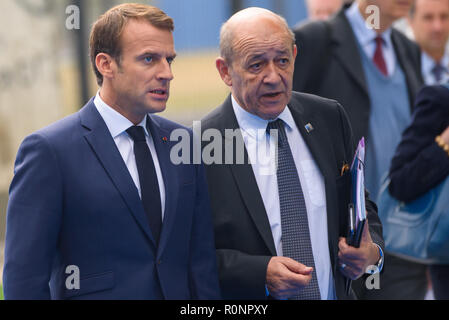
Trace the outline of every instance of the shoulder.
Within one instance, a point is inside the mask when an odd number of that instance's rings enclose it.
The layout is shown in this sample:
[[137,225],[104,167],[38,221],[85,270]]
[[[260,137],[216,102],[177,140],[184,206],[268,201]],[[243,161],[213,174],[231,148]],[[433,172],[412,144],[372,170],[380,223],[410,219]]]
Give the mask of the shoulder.
[[80,129],[80,121],[79,114],[80,113],[76,112],[45,127],[36,131],[24,139],[26,139],[31,137],[37,140],[42,139],[46,141],[51,145],[59,143],[65,144],[67,137],[73,137]]
[[422,87],[418,94],[418,98],[422,98],[420,99],[426,98],[430,100],[434,100],[439,101],[445,99],[449,99],[449,87],[448,87],[444,85],[433,85],[429,86],[426,86]]
[[421,113],[428,114],[433,117],[441,117],[441,120],[449,118],[449,109],[447,106],[447,101],[449,101],[449,88],[443,85],[433,85],[431,86],[425,86],[421,88],[417,95],[416,100],[416,108],[415,113]]
[[223,126],[226,121],[224,120],[234,115],[233,111],[231,99],[230,94],[227,99],[220,105],[204,116],[201,120],[201,124],[202,130],[212,128],[219,128]]
[[420,58],[420,54],[421,55],[419,46],[413,41],[408,38],[405,34],[398,30],[394,28],[392,28],[391,36],[392,40],[395,44],[404,48],[406,52],[414,55],[414,58]]
[[408,38],[405,34],[394,27],[393,27],[391,32],[391,36],[395,39],[393,40],[400,42],[402,45],[410,47],[415,49],[415,48],[419,50],[419,47],[415,42]]
[[289,104],[292,108],[303,108],[305,112],[310,113],[320,113],[337,112],[341,107],[336,100],[326,98],[312,94],[305,93],[293,91],[292,94],[291,100]]

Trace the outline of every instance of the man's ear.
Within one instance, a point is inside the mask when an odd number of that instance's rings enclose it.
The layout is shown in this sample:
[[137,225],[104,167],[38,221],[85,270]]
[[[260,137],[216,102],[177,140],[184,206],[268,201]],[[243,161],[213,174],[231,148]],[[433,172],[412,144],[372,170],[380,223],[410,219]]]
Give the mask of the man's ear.
[[293,60],[295,60],[297,55],[297,48],[296,43],[293,47]]
[[230,87],[232,87],[232,80],[230,74],[230,68],[227,62],[226,62],[224,58],[220,57],[216,59],[216,67],[224,83]]
[[103,53],[98,53],[95,59],[96,66],[98,70],[103,76],[103,78],[109,78],[109,79],[113,78],[116,72],[117,66],[115,60],[109,54]]

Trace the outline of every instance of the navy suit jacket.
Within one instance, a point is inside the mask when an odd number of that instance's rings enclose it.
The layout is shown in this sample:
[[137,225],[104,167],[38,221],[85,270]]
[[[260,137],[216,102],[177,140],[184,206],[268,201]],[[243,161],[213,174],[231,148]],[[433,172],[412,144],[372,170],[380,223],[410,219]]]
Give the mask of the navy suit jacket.
[[402,140],[397,148],[396,153],[392,161],[390,172],[390,180],[389,191],[396,198],[402,201],[408,202],[427,192],[445,179],[449,174],[449,158],[447,154],[435,141],[436,136],[441,134],[449,125],[449,90],[445,86],[439,85],[425,87],[421,90],[418,95],[411,125],[404,131]]
[[[174,165],[170,160],[170,150],[174,143],[170,141],[170,133],[181,126],[154,115],[150,116],[149,126],[155,145],[166,189],[166,205],[159,247],[156,247],[137,189],[105,123],[96,109],[92,99],[78,112],[28,136],[19,149],[15,165],[15,173],[10,189],[7,218],[4,278],[3,282],[5,299],[220,299],[219,293],[213,233],[207,187],[202,165]],[[80,290],[67,290],[66,282],[70,274],[66,274],[66,268],[71,265],[78,266],[80,273]]]

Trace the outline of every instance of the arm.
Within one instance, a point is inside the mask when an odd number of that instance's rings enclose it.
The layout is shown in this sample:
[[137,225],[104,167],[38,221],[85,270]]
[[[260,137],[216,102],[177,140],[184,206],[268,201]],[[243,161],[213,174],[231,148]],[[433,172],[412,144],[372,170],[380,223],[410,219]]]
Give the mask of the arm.
[[7,215],[5,253],[5,262],[3,280],[5,299],[50,299],[49,283],[52,264],[56,254],[58,236],[60,228],[62,213],[62,180],[60,168],[52,149],[43,137],[35,134],[26,138],[19,149],[15,165],[15,174],[10,189]]
[[447,154],[435,141],[436,135],[441,135],[447,137],[448,133],[444,133],[448,126],[449,110],[446,105],[449,98],[449,90],[441,86],[430,86],[422,89],[418,95],[416,102],[416,106],[411,125],[405,130],[401,141],[397,149],[390,168],[390,176],[391,182],[389,188],[390,193],[399,200],[408,202],[418,197],[437,185],[446,178],[449,173],[449,158]]
[[207,187],[203,165],[197,166],[196,186],[196,203],[192,226],[191,253],[190,257],[191,261],[190,276],[192,287],[192,296],[196,299],[219,299],[221,298],[219,285],[215,250],[211,212]]
[[253,299],[262,300],[267,298],[265,286],[266,280],[267,269],[271,256],[262,256],[250,255],[240,251],[231,249],[217,249],[218,268],[219,268],[220,283],[224,299]]
[[[346,264],[346,267],[341,272],[346,276],[352,279],[356,279],[362,276],[368,266],[378,264],[380,257],[380,250],[384,251],[384,243],[382,235],[382,226],[379,218],[377,214],[377,205],[369,199],[369,194],[365,190],[365,197],[367,220],[364,230],[359,248],[355,248],[348,245],[345,238],[341,237],[339,243],[339,260],[340,264]],[[355,150],[355,146],[353,140],[351,127],[349,123],[348,118],[342,106],[338,103],[338,109],[340,112],[340,118],[343,130],[343,141],[345,142],[346,158],[352,161]]]

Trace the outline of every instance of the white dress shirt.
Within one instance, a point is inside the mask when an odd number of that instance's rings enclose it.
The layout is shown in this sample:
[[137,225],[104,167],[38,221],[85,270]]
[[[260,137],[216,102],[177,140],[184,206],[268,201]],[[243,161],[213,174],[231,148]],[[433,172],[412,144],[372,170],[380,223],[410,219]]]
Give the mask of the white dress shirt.
[[[134,142],[126,131],[130,127],[135,125],[132,122],[105,103],[97,92],[94,103],[98,111],[105,122],[114,141],[121,155],[138,191],[140,198],[141,196],[141,191],[138,172],[134,152]],[[155,167],[160,193],[161,200],[162,220],[164,216],[165,206],[165,187],[153,139],[151,135],[147,130],[146,125],[147,116],[138,125],[143,127],[145,132],[147,144],[148,144]]]
[[442,67],[444,68],[441,79],[439,82],[435,79],[435,76],[432,71],[436,63],[435,60],[423,51],[421,56],[422,68],[422,74],[426,85],[432,85],[440,83],[445,83],[449,78],[449,50],[446,49],[444,54],[440,62]]
[[[315,264],[314,272],[316,272],[321,296],[323,300],[336,298],[329,251],[326,201],[324,179],[297,127],[289,109],[288,105],[278,118],[284,120],[286,133],[298,173],[304,195],[307,212],[312,248]],[[270,155],[270,150],[273,150],[273,145],[270,149],[270,136],[265,132],[269,121],[252,114],[241,108],[232,96],[232,103],[235,115],[239,124],[258,187],[266,209],[278,257],[283,255],[281,238],[282,234],[279,197],[276,171],[271,169],[269,163],[274,164],[274,153]]]
[[[378,36],[377,32],[367,26],[363,17],[358,7],[358,3],[356,0],[345,12],[347,18],[351,26],[357,40],[359,44],[369,58],[373,59],[375,54],[376,46],[375,38]],[[383,39],[382,52],[387,68],[388,76],[391,76],[394,72],[396,61],[396,57],[391,37],[391,28],[389,28],[380,35]]]

